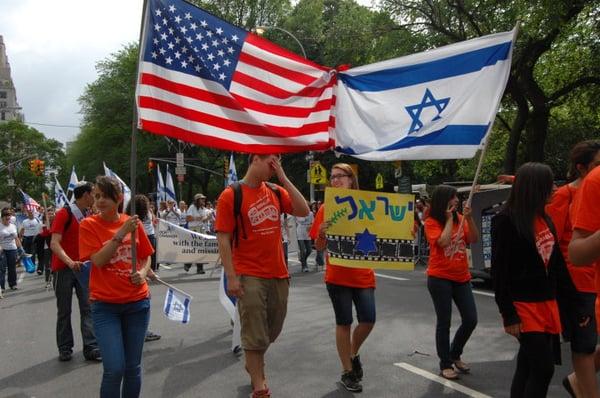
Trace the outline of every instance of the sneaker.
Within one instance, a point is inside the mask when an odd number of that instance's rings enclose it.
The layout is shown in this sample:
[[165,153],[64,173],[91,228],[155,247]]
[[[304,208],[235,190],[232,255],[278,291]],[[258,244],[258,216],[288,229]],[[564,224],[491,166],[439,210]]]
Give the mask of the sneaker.
[[252,394],[251,393],[251,398],[267,397],[271,397],[271,394],[269,389],[267,387],[266,389],[258,390],[254,390]]
[[154,332],[148,331],[145,336],[145,342],[149,342],[154,341],[161,339],[161,335],[153,333]]
[[341,383],[346,389],[347,390],[353,392],[362,392],[362,386],[352,371],[347,371],[342,374],[341,379]]
[[306,273],[310,272],[309,271],[308,267],[302,267],[302,272]]
[[87,353],[84,353],[84,356],[86,360],[90,361],[101,362],[102,360],[102,358],[100,350],[97,348],[95,349],[93,349]]
[[18,290],[17,286],[10,286],[10,290],[14,290],[12,291],[17,290]]
[[63,351],[59,352],[59,361],[63,362],[70,361],[72,358],[72,353],[69,351]]
[[356,355],[355,357],[351,358],[352,364],[352,371],[356,377],[359,381],[362,381],[363,377],[363,371],[362,364],[360,360],[360,356]]
[[184,269],[187,273],[190,269],[191,267],[191,264],[184,264]]

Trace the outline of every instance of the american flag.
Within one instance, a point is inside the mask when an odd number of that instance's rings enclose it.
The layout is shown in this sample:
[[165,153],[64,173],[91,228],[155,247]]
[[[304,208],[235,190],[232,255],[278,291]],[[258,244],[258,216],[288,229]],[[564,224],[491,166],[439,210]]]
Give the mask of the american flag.
[[334,74],[330,69],[318,65],[277,46],[261,37],[236,27],[186,2],[179,0],[149,0],[146,12],[136,96],[138,113],[138,127],[149,132],[172,137],[199,145],[240,152],[267,153],[296,152],[327,149],[331,146],[329,130],[333,94]]
[[40,204],[23,191],[21,189],[20,192],[22,196],[23,207],[28,211],[30,211],[34,213],[37,212],[40,207],[41,207]]

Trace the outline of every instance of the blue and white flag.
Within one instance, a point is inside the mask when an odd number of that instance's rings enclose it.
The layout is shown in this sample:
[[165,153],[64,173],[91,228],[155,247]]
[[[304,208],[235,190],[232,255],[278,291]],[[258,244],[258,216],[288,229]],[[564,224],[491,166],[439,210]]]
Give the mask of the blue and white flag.
[[161,175],[159,163],[158,165],[157,163],[157,202],[166,201],[165,192],[165,186],[162,174]]
[[228,186],[238,181],[238,179],[235,165],[233,153],[231,153],[230,157],[228,175],[227,182],[227,186]]
[[76,174],[74,164],[72,167],[72,171],[70,177],[69,183],[67,189],[67,193],[72,192],[78,182],[78,179]]
[[64,205],[68,205],[69,201],[63,189],[58,181],[55,175],[55,184],[54,188],[55,192],[55,204],[56,208],[60,208],[66,206]]
[[339,73],[336,91],[335,132],[336,151],[363,159],[384,161],[397,160],[472,158],[483,142],[492,125],[509,76],[516,28],[509,32],[494,34],[424,52],[355,68]]
[[233,324],[233,329],[231,349],[234,353],[238,353],[241,346],[241,330],[239,317],[239,313],[236,306],[237,302],[236,298],[231,296],[227,295],[227,277],[224,268],[222,269],[219,286],[219,300],[227,313],[228,316]]
[[122,186],[124,198],[123,204],[124,208],[126,208],[131,198],[131,191],[129,187],[127,185],[115,172],[108,168],[104,162],[103,163],[104,170],[106,176],[109,176],[114,178],[117,179]]
[[168,319],[186,324],[189,323],[190,317],[190,304],[193,297],[179,290],[169,287],[166,293],[164,305],[164,313]]
[[165,195],[167,201],[172,200],[177,204],[177,202],[174,185],[173,181],[172,176],[169,169],[169,165],[167,163],[166,174],[166,183],[164,187],[164,191]]

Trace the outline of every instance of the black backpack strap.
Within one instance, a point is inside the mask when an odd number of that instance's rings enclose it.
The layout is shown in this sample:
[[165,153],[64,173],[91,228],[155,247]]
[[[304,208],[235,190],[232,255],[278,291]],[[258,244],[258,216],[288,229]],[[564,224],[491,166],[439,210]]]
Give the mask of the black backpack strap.
[[63,231],[63,236],[68,229],[71,224],[73,216],[72,210],[70,206],[70,205],[67,204],[64,208],[66,209],[68,215],[68,219],[66,223],[65,224]]
[[234,247],[238,246],[239,239],[238,222],[238,217],[242,233],[243,239],[247,239],[244,226],[243,219],[241,216],[241,207],[243,196],[241,185],[239,182],[235,182],[230,185],[233,191],[234,197],[234,205],[233,210],[234,214],[235,225],[232,238],[234,243]]

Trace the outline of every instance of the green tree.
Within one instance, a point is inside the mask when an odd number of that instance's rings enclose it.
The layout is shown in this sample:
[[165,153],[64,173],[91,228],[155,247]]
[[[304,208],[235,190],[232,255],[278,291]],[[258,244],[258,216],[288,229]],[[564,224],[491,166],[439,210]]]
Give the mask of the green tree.
[[[11,201],[13,205],[20,202],[20,197],[15,189],[21,189],[41,203],[42,192],[47,192],[46,183],[50,181],[50,173],[60,173],[64,170],[65,156],[61,143],[53,139],[46,138],[43,133],[18,121],[12,121],[5,123],[0,123],[0,162],[1,166],[0,181],[0,199]],[[29,165],[29,159],[33,159],[33,154],[36,158],[44,161],[46,172],[38,176],[31,172]],[[8,187],[9,178],[14,179],[15,187]],[[21,162],[13,163],[24,158]],[[5,167],[12,163],[11,167]]]

